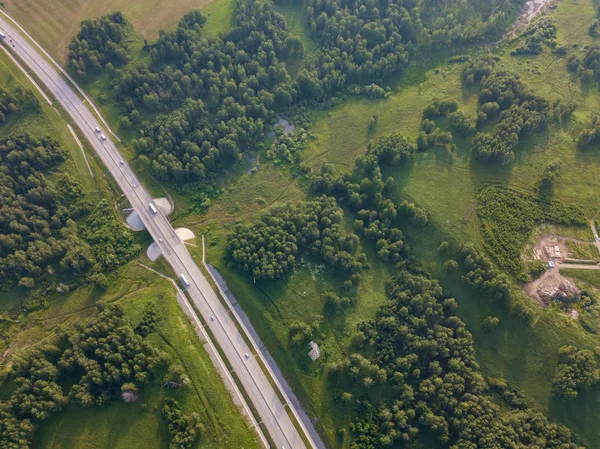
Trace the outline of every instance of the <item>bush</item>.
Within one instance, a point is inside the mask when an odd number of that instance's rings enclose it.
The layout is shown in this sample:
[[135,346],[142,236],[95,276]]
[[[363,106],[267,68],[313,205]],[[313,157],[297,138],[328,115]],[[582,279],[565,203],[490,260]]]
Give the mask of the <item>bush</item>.
[[553,390],[554,394],[566,400],[571,400],[575,399],[583,388],[597,384],[600,380],[600,371],[594,353],[588,350],[580,350],[573,346],[564,346],[559,349],[559,357],[560,363],[557,368],[553,380]]
[[499,320],[497,317],[489,316],[482,321],[481,326],[484,331],[489,332],[490,332],[496,328],[499,324]]
[[546,272],[547,268],[547,266],[546,262],[539,260],[533,260],[535,261],[530,261],[528,265],[528,270],[532,279],[536,279]]

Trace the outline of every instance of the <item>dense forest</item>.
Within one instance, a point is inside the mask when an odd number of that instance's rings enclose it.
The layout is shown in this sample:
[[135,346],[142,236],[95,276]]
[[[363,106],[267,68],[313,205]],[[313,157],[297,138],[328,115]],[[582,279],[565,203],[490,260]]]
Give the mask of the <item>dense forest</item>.
[[[26,134],[8,136],[0,140],[0,288],[6,290],[17,286],[29,289],[64,292],[86,278],[100,286],[107,286],[106,273],[121,265],[140,250],[134,240],[132,233],[120,224],[109,203],[104,200],[92,205],[78,180],[59,169],[68,154],[53,138],[39,138]],[[8,107],[13,111],[30,106],[33,102],[31,93],[20,92],[3,98],[12,100]]]

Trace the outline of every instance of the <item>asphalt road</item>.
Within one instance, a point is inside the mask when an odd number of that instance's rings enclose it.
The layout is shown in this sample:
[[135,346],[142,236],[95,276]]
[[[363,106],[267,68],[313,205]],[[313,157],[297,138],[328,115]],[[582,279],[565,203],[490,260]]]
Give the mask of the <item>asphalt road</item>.
[[[148,207],[152,200],[109,137],[109,133],[100,120],[89,109],[51,64],[4,17],[0,17],[0,29],[6,36],[2,44],[8,46],[37,77],[39,81],[58,101],[107,167],[135,210],[139,215],[151,236],[159,246],[165,258],[177,274],[184,274],[190,283],[187,291],[195,306],[199,310],[214,338],[236,375],[277,449],[300,449],[306,446],[271,384],[254,356],[246,358],[245,354],[253,353],[244,340],[228,312],[223,306],[165,216],[158,210],[155,215]],[[98,126],[106,136],[106,140],[102,140],[96,130]],[[296,412],[288,400],[285,406]],[[313,447],[311,437],[304,432]]]

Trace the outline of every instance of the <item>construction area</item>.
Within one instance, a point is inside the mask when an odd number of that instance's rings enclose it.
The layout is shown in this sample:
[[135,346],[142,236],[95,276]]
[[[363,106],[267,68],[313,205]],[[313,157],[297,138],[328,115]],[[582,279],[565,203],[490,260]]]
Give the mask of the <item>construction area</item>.
[[[528,296],[535,300],[542,306],[546,307],[553,301],[557,300],[563,302],[568,299],[576,300],[581,296],[581,292],[571,279],[567,278],[560,273],[561,268],[591,269],[596,270],[600,269],[597,259],[600,255],[597,242],[588,242],[561,236],[544,234],[539,237],[532,251],[533,260],[546,262],[546,270],[539,278],[525,284],[524,289]],[[589,258],[577,258],[582,254],[581,247],[585,249],[584,254],[590,254]],[[576,311],[570,315],[576,320],[577,316]]]

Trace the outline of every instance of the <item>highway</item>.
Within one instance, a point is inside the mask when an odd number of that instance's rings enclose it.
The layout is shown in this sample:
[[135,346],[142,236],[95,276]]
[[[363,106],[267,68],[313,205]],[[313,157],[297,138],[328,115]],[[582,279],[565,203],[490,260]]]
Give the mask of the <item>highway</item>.
[[[47,89],[67,113],[105,165],[141,219],[151,236],[161,249],[163,256],[177,275],[184,274],[189,282],[188,294],[229,364],[277,449],[297,449],[308,448],[284,407],[290,408],[311,449],[316,447],[281,387],[276,392],[252,351],[238,330],[232,317],[220,301],[169,222],[159,209],[154,213],[149,206],[153,199],[141,184],[110,138],[104,122],[90,111],[90,106],[84,103],[59,73],[19,31],[13,23],[0,16],[0,29],[6,36],[2,41],[38,79],[39,83]],[[286,399],[285,405],[279,400],[278,393]],[[101,128],[101,133],[96,132],[96,127]]]

